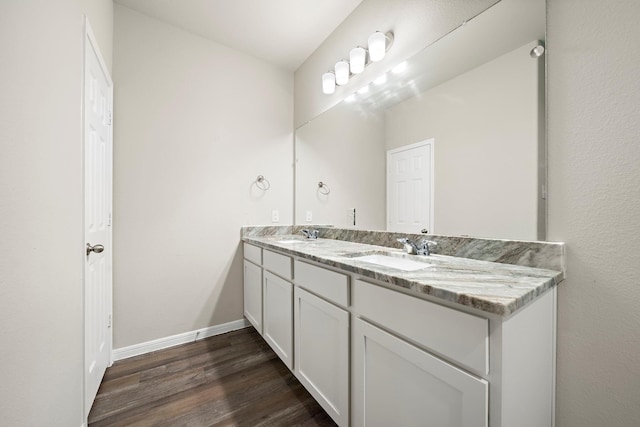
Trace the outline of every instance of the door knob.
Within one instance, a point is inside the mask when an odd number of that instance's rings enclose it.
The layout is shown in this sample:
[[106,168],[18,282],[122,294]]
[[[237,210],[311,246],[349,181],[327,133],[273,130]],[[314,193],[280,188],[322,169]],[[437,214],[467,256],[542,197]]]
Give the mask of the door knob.
[[99,244],[95,245],[92,246],[90,243],[87,243],[86,246],[86,253],[87,257],[91,252],[98,253],[100,253],[104,251],[104,246]]

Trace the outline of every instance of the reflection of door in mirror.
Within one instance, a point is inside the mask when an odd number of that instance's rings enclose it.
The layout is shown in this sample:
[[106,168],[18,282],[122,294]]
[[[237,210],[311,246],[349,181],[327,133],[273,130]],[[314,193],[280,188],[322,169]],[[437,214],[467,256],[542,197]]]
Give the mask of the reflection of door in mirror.
[[402,232],[417,234],[423,229],[427,229],[430,233],[434,234],[433,225],[433,139],[387,151],[387,231]]

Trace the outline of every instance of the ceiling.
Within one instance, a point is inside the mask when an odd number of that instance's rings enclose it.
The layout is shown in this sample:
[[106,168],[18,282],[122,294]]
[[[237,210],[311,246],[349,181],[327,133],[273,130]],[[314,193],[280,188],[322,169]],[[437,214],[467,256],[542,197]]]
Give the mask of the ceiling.
[[113,0],[117,3],[167,23],[192,32],[211,40],[267,61],[290,70],[296,70],[363,0],[172,0]]

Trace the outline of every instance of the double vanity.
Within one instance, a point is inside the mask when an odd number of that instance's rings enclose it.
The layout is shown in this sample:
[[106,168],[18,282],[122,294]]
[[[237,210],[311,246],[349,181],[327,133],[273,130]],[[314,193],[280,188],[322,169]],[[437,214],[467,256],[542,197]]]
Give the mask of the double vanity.
[[420,238],[392,233],[319,228],[319,239],[309,239],[299,234],[299,227],[244,227],[242,233],[244,256],[244,315],[339,426],[484,426],[499,427],[554,426],[556,286],[563,278],[563,245],[555,243],[506,241],[439,236],[428,236],[438,244],[431,255],[407,255],[396,241],[398,237]]

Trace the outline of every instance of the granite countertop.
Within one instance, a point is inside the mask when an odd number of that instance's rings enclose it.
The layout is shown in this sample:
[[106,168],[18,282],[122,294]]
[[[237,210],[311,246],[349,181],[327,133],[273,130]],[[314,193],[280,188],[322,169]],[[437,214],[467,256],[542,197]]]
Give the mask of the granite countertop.
[[[433,254],[429,256],[407,255],[400,249],[346,241],[320,238],[316,240],[308,240],[297,235],[279,235],[275,236],[243,236],[244,242],[337,268],[429,296],[501,316],[510,316],[562,281],[564,276],[562,271],[506,264],[451,256]],[[425,268],[413,271],[407,271],[375,264],[355,259],[354,256],[374,254],[381,253],[425,263]]]

